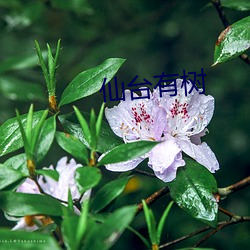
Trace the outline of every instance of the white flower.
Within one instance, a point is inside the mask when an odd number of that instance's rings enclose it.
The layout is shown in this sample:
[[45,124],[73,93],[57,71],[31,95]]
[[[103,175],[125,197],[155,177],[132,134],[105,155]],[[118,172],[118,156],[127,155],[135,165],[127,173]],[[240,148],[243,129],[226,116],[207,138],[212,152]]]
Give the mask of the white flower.
[[[59,178],[57,182],[55,180],[46,176],[39,176],[38,183],[45,193],[63,201],[68,201],[68,190],[70,190],[73,199],[77,199],[81,196],[77,188],[76,183],[74,179],[75,172],[78,167],[81,167],[81,165],[76,163],[74,159],[71,159],[68,164],[67,157],[64,157],[59,160],[55,169],[52,165],[48,168],[43,168],[46,169],[56,170],[59,174]],[[11,230],[20,230],[20,229],[29,231],[33,231],[39,228],[36,224],[45,225],[52,222],[49,217],[41,216],[25,216],[19,220],[16,226]],[[28,178],[15,190],[18,192],[24,193],[41,194],[35,182]],[[90,189],[86,192],[85,192],[80,202],[90,197]],[[37,222],[34,225],[34,219]]]
[[[195,90],[186,96],[184,88],[181,88],[182,82],[181,78],[176,80],[177,90],[177,96],[171,97],[169,92],[164,92],[161,98],[158,89],[152,93],[150,99],[137,99],[131,100],[129,90],[125,90],[125,101],[121,101],[118,106],[105,110],[106,117],[112,129],[117,136],[122,137],[125,143],[140,140],[164,141],[152,149],[149,153],[145,155],[130,161],[113,164],[107,164],[106,168],[112,171],[125,171],[133,169],[146,158],[149,158],[148,166],[153,169],[157,177],[166,182],[172,181],[176,176],[177,168],[185,165],[185,161],[182,158],[182,151],[213,172],[219,168],[218,162],[214,154],[206,143],[201,143],[200,137],[206,134],[206,128],[212,117],[214,109],[214,98],[210,96],[201,95]],[[188,91],[191,87],[191,83],[186,86]]]

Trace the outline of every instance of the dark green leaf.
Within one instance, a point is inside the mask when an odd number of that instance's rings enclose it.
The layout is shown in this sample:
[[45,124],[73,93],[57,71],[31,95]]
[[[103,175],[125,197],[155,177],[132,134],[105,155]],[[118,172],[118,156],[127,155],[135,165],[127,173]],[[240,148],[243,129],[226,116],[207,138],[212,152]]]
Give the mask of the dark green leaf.
[[61,132],[56,132],[56,139],[61,148],[62,148],[67,152],[72,155],[72,156],[83,164],[89,165],[88,164],[88,153],[86,148],[84,144],[75,137],[74,136],[67,133]]
[[160,240],[161,238],[162,232],[166,219],[167,218],[171,208],[174,202],[172,201],[171,201],[166,208],[163,214],[162,215],[157,228],[157,243],[160,244]]
[[10,100],[23,101],[41,101],[41,102],[46,100],[43,89],[40,85],[33,83],[28,82],[12,77],[7,77],[2,76],[1,78],[0,76],[0,93]]
[[55,115],[46,120],[45,121],[43,125],[41,133],[38,144],[37,155],[37,160],[38,162],[42,160],[45,156],[49,150],[52,143],[54,139],[56,127]]
[[218,205],[213,195],[215,192],[216,194],[218,190],[216,181],[213,176],[205,167],[194,161],[190,159],[185,159],[186,163],[186,166],[178,170],[176,179],[168,184],[169,186],[171,196],[178,205],[181,208],[195,218],[209,225],[209,226],[216,227],[217,223]]
[[250,10],[250,1],[248,0],[221,0],[221,3],[223,7],[225,7],[233,9],[240,11],[245,11]]
[[24,154],[20,154],[12,157],[5,161],[4,164],[5,165],[13,169],[17,170],[27,176],[29,175],[29,171],[28,171],[26,163],[26,155],[23,153]]
[[77,168],[75,176],[76,183],[79,191],[82,194],[89,189],[95,187],[100,181],[102,177],[100,169],[99,169],[95,167],[80,167],[82,168]]
[[12,216],[16,216],[35,215],[40,214],[56,216],[62,216],[63,214],[63,210],[67,208],[66,207],[56,200],[48,196],[36,194],[19,193],[11,192],[4,192],[0,193],[0,208],[7,213]]
[[36,172],[37,174],[49,177],[54,180],[57,181],[58,181],[59,177],[59,173],[55,170],[49,169],[40,169],[36,170]]
[[[123,143],[122,139],[115,135],[108,124],[106,124],[108,123],[103,121],[102,124],[100,132],[99,139],[97,145],[97,152],[103,153],[108,151],[117,146],[123,144]],[[81,128],[77,122],[77,119],[72,114],[68,114],[68,115],[59,116],[59,119],[63,125],[66,130],[77,138],[85,145],[89,148],[89,143],[88,145],[87,141],[84,136]],[[89,119],[89,114],[85,113],[83,115]]]
[[9,249],[14,250],[21,250],[19,249],[25,250],[29,250],[33,249],[40,250],[59,250],[61,249],[53,238],[49,235],[44,234],[35,232],[17,231],[12,231],[5,229],[1,228],[0,231],[1,238],[0,249],[3,250]]
[[99,190],[98,191],[94,197],[91,204],[92,209],[94,212],[98,212],[108,205],[109,204],[122,193],[128,181],[132,176],[128,176],[126,177],[120,178],[110,182],[105,185]]
[[79,217],[77,216],[70,216],[72,217],[68,217],[64,218],[63,222],[62,223],[62,231],[64,242],[67,248],[67,249],[72,250],[76,250],[77,248],[76,236],[77,232],[77,226],[79,221]]
[[[21,135],[19,128],[19,125],[16,117],[8,120],[0,126],[0,156],[2,156],[6,154],[14,151],[22,147],[23,143]],[[34,112],[33,121],[33,127],[37,124],[42,115],[44,111],[37,111],[39,112]],[[27,116],[27,114],[20,116],[21,120],[22,120],[22,124],[25,124]]]
[[135,206],[128,206],[116,210],[114,213],[110,214],[103,224],[100,225],[93,228],[90,232],[86,240],[86,244],[85,244],[83,249],[85,250],[94,249],[100,249],[105,250],[110,248],[117,240],[125,229],[131,222],[134,217],[137,207]]
[[21,180],[25,178],[25,175],[21,173],[21,172],[9,167],[5,165],[0,164],[0,190],[19,180]]
[[109,152],[102,158],[98,164],[99,166],[114,163],[126,161],[134,159],[143,155],[150,151],[152,148],[158,144],[158,142],[150,141],[138,141],[134,142],[120,145],[113,149]]
[[106,60],[100,65],[90,69],[82,72],[75,77],[69,84],[62,94],[61,100],[59,106],[61,106],[75,101],[93,94],[100,90],[103,83],[104,78],[107,78],[106,82],[109,82],[116,73],[123,63],[124,63],[125,59],[117,58],[111,58]]
[[223,30],[219,36],[215,46],[214,55],[214,62],[213,66],[219,63],[225,62],[241,54],[245,51],[250,47],[250,16],[247,17],[227,27],[224,31]]

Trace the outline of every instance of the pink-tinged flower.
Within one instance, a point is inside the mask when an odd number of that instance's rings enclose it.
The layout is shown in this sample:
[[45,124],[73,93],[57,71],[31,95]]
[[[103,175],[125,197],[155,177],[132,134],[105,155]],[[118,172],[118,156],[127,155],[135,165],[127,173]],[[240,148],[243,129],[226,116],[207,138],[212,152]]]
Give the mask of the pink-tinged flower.
[[[75,172],[78,167],[81,167],[81,165],[76,163],[74,159],[72,159],[67,163],[67,157],[64,157],[59,160],[55,169],[52,165],[48,168],[43,169],[48,169],[55,170],[59,173],[59,177],[58,181],[46,176],[39,176],[38,183],[45,193],[50,195],[61,200],[66,201],[68,200],[68,190],[70,190],[73,199],[77,199],[81,196],[77,188],[76,183],[74,179]],[[41,216],[25,216],[20,219],[17,224],[12,230],[22,230],[33,231],[38,229],[38,225],[42,226],[52,222],[49,217]],[[28,178],[15,190],[22,193],[41,194],[35,182]],[[90,197],[90,189],[83,196],[80,202]]]
[[[117,136],[122,137],[125,143],[140,140],[144,140],[163,141],[153,148],[150,152],[145,155],[130,161],[123,162],[116,164],[107,164],[106,168],[112,171],[127,171],[133,169],[146,158],[149,158],[148,166],[153,169],[157,177],[166,182],[174,180],[176,176],[177,168],[185,165],[185,161],[182,158],[182,151],[213,172],[220,167],[214,154],[205,142],[201,143],[200,137],[206,134],[206,128],[212,117],[214,109],[214,98],[210,96],[201,95],[195,90],[186,96],[184,88],[181,88],[182,83],[182,79],[177,79],[177,96],[171,97],[169,92],[164,92],[161,98],[158,89],[152,93],[150,99],[131,99],[129,90],[125,90],[125,101],[121,101],[118,106],[105,110],[106,117],[112,129]],[[188,83],[186,88],[189,92],[192,83]]]

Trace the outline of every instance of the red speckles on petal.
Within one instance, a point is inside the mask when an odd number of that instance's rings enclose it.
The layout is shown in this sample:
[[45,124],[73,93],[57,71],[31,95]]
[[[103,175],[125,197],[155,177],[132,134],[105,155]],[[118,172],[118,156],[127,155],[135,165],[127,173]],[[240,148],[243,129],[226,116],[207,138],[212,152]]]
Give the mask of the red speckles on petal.
[[176,98],[175,100],[172,104],[172,108],[170,110],[172,117],[173,118],[178,115],[186,121],[189,117],[187,107],[190,105],[186,103],[180,103]]
[[133,107],[131,108],[133,116],[134,116],[134,120],[132,120],[132,122],[136,122],[136,125],[139,125],[139,123],[144,122],[149,123],[153,122],[153,120],[150,115],[151,114],[148,114],[145,108],[145,104],[143,103],[138,104],[139,107],[137,108],[138,107]]

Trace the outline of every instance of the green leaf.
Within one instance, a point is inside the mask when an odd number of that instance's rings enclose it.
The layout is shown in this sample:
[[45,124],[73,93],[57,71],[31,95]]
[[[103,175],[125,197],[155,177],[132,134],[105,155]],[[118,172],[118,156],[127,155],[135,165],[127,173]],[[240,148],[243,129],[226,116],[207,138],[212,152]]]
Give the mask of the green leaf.
[[114,163],[126,161],[134,159],[143,155],[150,151],[152,148],[158,144],[158,142],[150,141],[135,141],[137,142],[133,142],[125,144],[120,145],[113,149],[109,152],[102,158],[98,164],[98,166]]
[[83,133],[85,138],[86,138],[88,145],[91,146],[91,138],[92,140],[90,130],[88,124],[86,120],[79,110],[78,109],[77,107],[73,106],[74,109],[78,120],[81,126],[82,130]]
[[80,216],[75,216],[65,217],[62,223],[62,231],[63,237],[65,244],[67,247],[67,249],[78,250],[80,245],[81,245],[82,239],[85,233],[87,228],[88,208],[88,201],[84,201],[81,215]]
[[16,155],[10,158],[4,162],[4,165],[9,167],[10,168],[17,170],[27,176],[29,175],[29,172],[27,168],[26,161],[27,159],[25,153],[17,155]]
[[100,90],[103,83],[104,78],[107,78],[106,82],[109,82],[116,73],[123,63],[124,63],[125,59],[117,58],[111,58],[106,60],[101,64],[95,67],[88,70],[84,71],[79,74],[72,80],[64,91],[62,95],[61,100],[59,106],[62,106],[93,94]]
[[14,77],[1,76],[0,79],[0,93],[10,100],[21,101],[26,101],[24,102],[31,101],[38,101],[42,102],[46,100],[43,89],[40,85],[33,83],[14,78]]
[[49,177],[54,180],[57,181],[58,181],[59,177],[59,173],[55,170],[49,169],[40,169],[36,170],[36,172],[37,174]]
[[154,215],[151,209],[149,209],[145,201],[143,200],[142,199],[143,208],[146,221],[148,229],[148,231],[150,238],[151,244],[157,244],[157,238],[156,227],[156,223]]
[[51,146],[53,142],[55,136],[56,126],[56,117],[54,116],[44,121],[44,122],[41,133],[39,139],[37,151],[37,161],[39,162],[45,157]]
[[236,0],[238,1],[232,0],[221,0],[221,3],[223,7],[225,7],[233,9],[240,11],[245,11],[250,10],[250,1],[248,0]]
[[0,249],[4,250],[5,249],[18,250],[22,249],[23,250],[28,250],[32,249],[41,250],[59,250],[61,249],[53,238],[49,235],[44,234],[35,232],[17,231],[11,231],[6,229],[0,228],[1,241],[0,245]]
[[149,242],[144,236],[134,229],[131,227],[129,226],[126,228],[138,236],[142,241],[149,250],[151,248],[151,244]]
[[26,176],[19,171],[16,170],[9,167],[5,165],[0,164],[0,190],[1,190],[10,185],[16,182],[16,181],[24,179]]
[[76,159],[82,163],[88,165],[89,162],[88,157],[88,153],[86,148],[84,144],[75,137],[74,136],[67,133],[61,132],[56,132],[56,139],[61,148],[63,149],[70,154]]
[[100,169],[99,169],[95,167],[80,167],[82,168],[77,168],[75,175],[75,178],[78,189],[81,194],[82,194],[89,189],[95,187],[100,181],[102,177]]
[[119,178],[106,184],[100,189],[98,191],[94,197],[91,204],[91,207],[94,212],[98,212],[100,211],[108,205],[116,198],[122,193],[128,181],[132,176],[126,176],[128,177]]
[[160,241],[162,233],[163,228],[167,217],[172,206],[174,202],[172,200],[168,205],[163,214],[158,225],[157,232],[157,244],[160,244]]
[[[19,128],[19,125],[16,117],[8,120],[0,126],[0,156],[2,156],[6,154],[14,151],[22,147],[23,143],[21,135]],[[39,112],[34,112],[33,117],[33,127],[37,124],[42,115],[44,111],[37,111]],[[21,120],[22,120],[22,124],[25,124],[27,118],[27,114],[20,116]]]
[[48,196],[36,194],[31,194],[12,192],[1,192],[0,195],[0,208],[7,213],[12,216],[38,215],[41,214],[55,216],[62,216],[63,214],[63,210],[67,208],[66,207],[56,200]]
[[83,248],[84,250],[95,249],[100,249],[105,250],[110,248],[117,240],[123,232],[128,225],[130,224],[134,217],[137,207],[135,206],[127,206],[116,210],[114,213],[110,214],[103,224],[93,227],[88,236],[86,240],[86,243]]
[[218,192],[217,184],[212,174],[203,166],[193,160],[189,159],[185,159],[186,163],[186,167],[179,168],[176,179],[168,184],[169,186],[171,196],[178,205],[181,208],[188,213],[193,217],[199,220],[212,227],[216,227],[217,223],[218,205],[213,195],[213,194]]
[[72,250],[77,250],[77,244],[76,239],[77,227],[79,220],[78,216],[72,216],[68,217],[65,217],[62,223],[62,233],[65,245],[66,245],[67,249]]
[[94,110],[95,109],[91,109],[90,118],[90,127],[91,143],[91,149],[95,151],[96,149],[97,138],[96,137],[96,116]]
[[213,66],[219,63],[225,62],[231,59],[236,57],[241,54],[245,51],[250,47],[250,16],[247,17],[236,22],[230,26],[228,26],[225,30],[221,32],[216,43],[214,53],[214,62]]
[[99,137],[101,129],[103,117],[104,110],[105,104],[103,103],[100,109],[99,115],[98,115],[96,123],[96,137],[98,141]]
[[[102,153],[106,152],[119,145],[124,144],[123,140],[114,134],[107,122],[103,121],[102,120],[102,124],[101,128],[98,142],[96,151]],[[76,117],[75,119],[74,113],[71,113],[71,114],[59,116],[59,119],[63,126],[69,133],[73,135],[77,138],[85,145],[89,148],[89,145],[83,133],[81,128],[78,123]],[[85,117],[89,118],[89,114],[85,113],[83,113]]]

